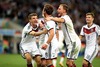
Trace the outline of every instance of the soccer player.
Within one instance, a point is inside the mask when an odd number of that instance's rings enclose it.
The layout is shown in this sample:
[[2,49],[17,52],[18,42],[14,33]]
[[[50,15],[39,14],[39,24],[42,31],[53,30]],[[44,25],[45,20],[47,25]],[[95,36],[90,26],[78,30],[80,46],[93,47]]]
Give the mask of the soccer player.
[[[92,67],[92,64],[91,64],[93,60],[97,54],[98,50],[98,42],[100,42],[100,27],[97,25],[93,23],[94,19],[94,14],[90,12],[91,13],[86,13],[86,22],[87,24],[82,27],[80,34],[79,38],[80,36],[80,39],[84,38],[82,37],[85,36],[86,42],[86,46],[84,58],[82,67]],[[99,37],[99,41],[97,42],[98,37]]]
[[32,64],[32,59],[34,59],[37,64],[37,67],[41,67],[41,55],[37,46],[36,41],[36,36],[34,36],[30,33],[33,31],[38,31],[39,24],[38,23],[38,18],[36,13],[33,13],[29,14],[28,18],[29,22],[23,29],[22,33],[22,37],[20,45],[20,48],[22,56],[26,59],[27,63],[27,67],[33,67]]
[[60,4],[57,11],[58,13],[61,17],[50,17],[45,19],[48,20],[52,20],[59,23],[62,23],[62,30],[63,32],[66,45],[68,45],[67,49],[68,49],[67,55],[67,59],[66,64],[68,67],[76,67],[75,63],[74,62],[75,59],[77,59],[81,46],[81,42],[79,38],[74,29],[74,27],[72,21],[68,15],[67,14],[68,10],[68,6],[65,4]]
[[[45,24],[46,29],[44,29],[48,31],[47,32],[48,37],[46,41],[42,46],[41,48],[45,50],[46,50],[45,57],[46,55],[46,61],[47,67],[54,67],[53,63],[52,65],[52,60],[55,58],[57,58],[58,48],[57,44],[58,46],[58,41],[56,37],[56,25],[54,21],[50,20],[48,21],[46,21]],[[44,5],[43,12],[44,17],[47,18],[47,17],[51,17],[53,12],[53,6],[49,4],[45,4],[47,5]],[[31,34],[35,35],[39,35],[45,33],[45,31],[41,31],[43,32],[34,32]]]
[[64,38],[63,31],[61,29],[62,23],[57,23],[57,35],[56,33],[59,44],[58,47],[60,52],[62,53],[61,56],[59,64],[61,67],[64,67],[63,63],[65,56],[65,52],[66,46],[64,46]]

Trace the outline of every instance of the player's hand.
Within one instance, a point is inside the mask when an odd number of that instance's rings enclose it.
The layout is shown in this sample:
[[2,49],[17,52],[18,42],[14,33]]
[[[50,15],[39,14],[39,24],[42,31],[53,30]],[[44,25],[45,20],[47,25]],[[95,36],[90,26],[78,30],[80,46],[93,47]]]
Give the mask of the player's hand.
[[46,50],[46,49],[48,45],[47,44],[43,44],[42,47],[42,49]]
[[28,34],[32,35],[35,35],[35,31],[32,31]]

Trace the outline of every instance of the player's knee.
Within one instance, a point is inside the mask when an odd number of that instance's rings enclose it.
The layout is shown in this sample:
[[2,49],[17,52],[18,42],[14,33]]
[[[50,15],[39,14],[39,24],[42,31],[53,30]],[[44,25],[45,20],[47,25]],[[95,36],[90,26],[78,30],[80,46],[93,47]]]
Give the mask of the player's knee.
[[72,65],[71,61],[69,60],[68,59],[66,63],[67,67],[71,67]]
[[83,60],[83,62],[82,67],[89,67],[89,62],[85,60]]
[[32,59],[30,55],[31,54],[26,53],[28,54],[25,54],[26,59],[28,63],[31,63]]
[[40,56],[36,56],[35,59],[35,60],[37,64],[41,64],[41,57]]
[[88,67],[88,64],[82,64],[82,67]]
[[67,67],[76,67],[75,63],[73,62],[75,61],[69,60],[68,59],[66,63]]

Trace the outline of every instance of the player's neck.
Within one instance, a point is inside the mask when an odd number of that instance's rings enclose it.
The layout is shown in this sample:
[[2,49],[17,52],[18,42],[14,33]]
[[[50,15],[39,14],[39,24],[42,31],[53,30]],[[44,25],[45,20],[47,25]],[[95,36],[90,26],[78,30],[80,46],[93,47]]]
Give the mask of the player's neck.
[[37,25],[33,25],[31,24],[32,27],[35,28],[37,27]]
[[63,13],[62,16],[67,15],[67,13]]
[[93,23],[89,23],[88,25],[87,23],[88,27],[90,27],[94,24]]
[[44,17],[48,18],[46,17],[51,17],[51,15],[47,15]]

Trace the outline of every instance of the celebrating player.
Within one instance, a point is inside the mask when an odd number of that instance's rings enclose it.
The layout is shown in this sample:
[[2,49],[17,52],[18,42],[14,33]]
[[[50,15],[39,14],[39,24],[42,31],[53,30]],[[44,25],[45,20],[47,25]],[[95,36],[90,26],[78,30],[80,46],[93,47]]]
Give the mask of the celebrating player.
[[77,59],[81,46],[81,42],[79,38],[74,29],[72,21],[68,15],[67,14],[68,10],[68,6],[65,4],[60,4],[57,11],[58,11],[58,14],[62,17],[58,18],[60,17],[50,17],[45,19],[48,20],[52,20],[59,23],[62,23],[62,30],[63,32],[66,45],[68,45],[68,49],[67,58],[67,62],[66,63],[68,67],[76,67],[75,63],[74,62],[75,59]]
[[94,19],[94,14],[92,13],[87,13],[86,16],[86,22],[87,24],[82,27],[80,34],[79,38],[80,36],[80,39],[84,38],[82,37],[85,36],[86,42],[86,46],[84,58],[83,62],[83,66],[81,67],[92,67],[92,64],[91,64],[96,55],[98,51],[98,45],[97,40],[99,36],[99,41],[98,41],[100,44],[100,27],[97,25],[93,23]]
[[[41,48],[45,50],[46,50],[46,54],[45,54],[47,61],[46,59],[47,65],[47,67],[54,67],[53,63],[52,65],[52,60],[55,58],[57,58],[58,48],[57,44],[58,46],[58,41],[56,37],[56,25],[54,21],[50,20],[48,21],[46,21],[45,26],[48,33],[47,32],[48,37],[46,41],[42,46]],[[52,16],[53,10],[53,6],[49,4],[46,4],[43,9],[43,15],[45,18],[50,17]],[[31,34],[36,35],[40,35],[46,32],[44,31],[40,32],[34,32]]]
[[41,55],[37,46],[36,41],[36,36],[31,35],[30,33],[33,31],[38,31],[39,24],[38,23],[37,18],[38,18],[36,13],[31,13],[30,15],[29,13],[28,20],[29,18],[29,23],[25,26],[22,32],[22,38],[20,46],[21,53],[24,58],[26,59],[27,63],[27,67],[33,67],[32,64],[32,59],[34,59],[36,61],[37,65],[37,67],[41,67]]

